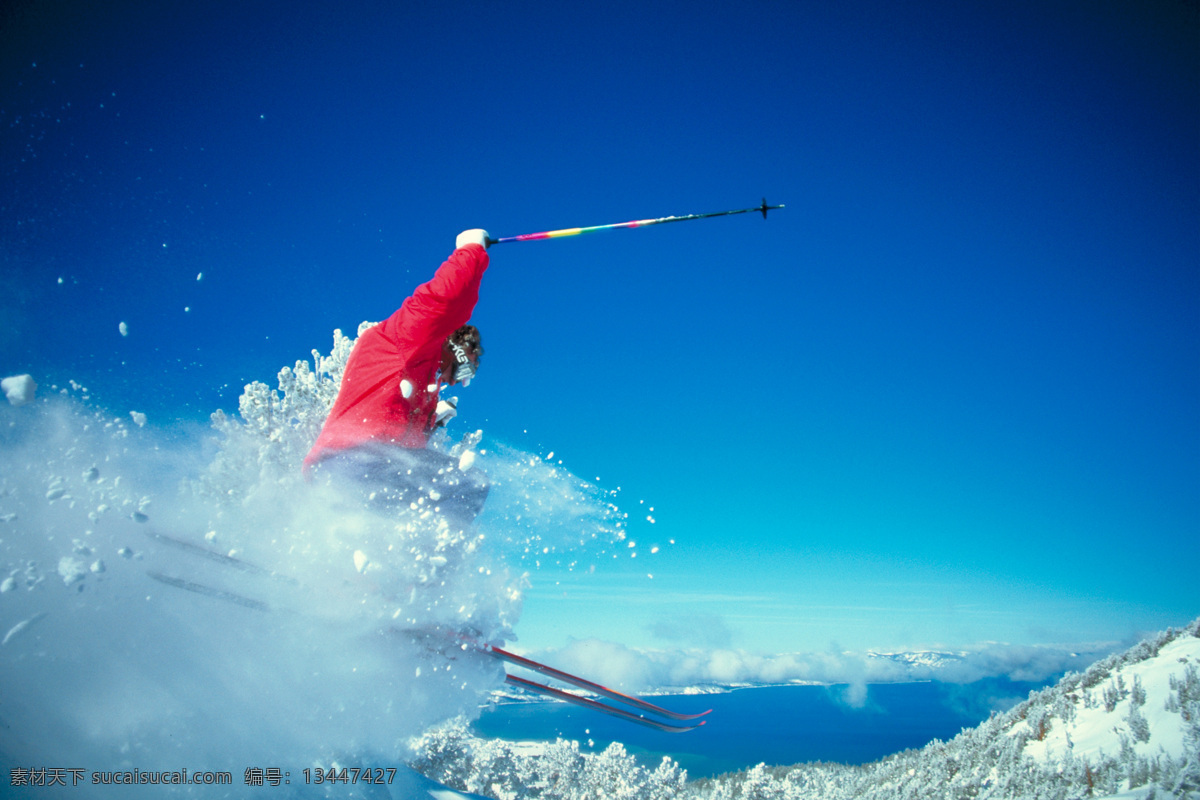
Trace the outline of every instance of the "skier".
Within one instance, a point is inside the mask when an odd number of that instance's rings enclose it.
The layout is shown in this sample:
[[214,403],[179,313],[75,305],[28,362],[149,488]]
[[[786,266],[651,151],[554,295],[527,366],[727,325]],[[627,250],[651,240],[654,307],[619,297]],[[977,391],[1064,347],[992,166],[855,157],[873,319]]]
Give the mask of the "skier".
[[472,228],[457,235],[455,252],[439,267],[432,279],[418,287],[387,320],[361,333],[347,362],[337,397],[317,439],[304,461],[305,475],[328,474],[333,482],[360,486],[371,505],[386,508],[407,508],[422,499],[453,523],[468,524],[481,510],[490,486],[485,475],[478,469],[459,470],[459,460],[425,448],[433,432],[456,415],[456,398],[439,399],[441,383],[467,386],[478,368],[483,350],[478,330],[467,323],[476,304],[482,276],[489,263],[487,231]]

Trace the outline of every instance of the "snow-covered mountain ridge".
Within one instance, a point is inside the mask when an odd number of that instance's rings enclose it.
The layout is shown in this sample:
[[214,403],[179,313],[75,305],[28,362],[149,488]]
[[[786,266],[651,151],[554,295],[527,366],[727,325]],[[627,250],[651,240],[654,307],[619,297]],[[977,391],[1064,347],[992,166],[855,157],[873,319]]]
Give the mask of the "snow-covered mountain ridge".
[[887,653],[874,651],[867,651],[866,658],[893,662],[908,667],[922,667],[934,670],[944,669],[950,665],[960,663],[970,654],[966,651],[951,652],[939,651],[920,651]]
[[1025,753],[1042,761],[1052,761],[1070,755],[1095,761],[1103,759],[1105,747],[1112,749],[1112,734],[1116,734],[1122,748],[1129,747],[1141,757],[1152,757],[1161,752],[1168,757],[1179,758],[1185,754],[1184,736],[1187,718],[1181,701],[1200,691],[1200,638],[1185,635],[1163,645],[1154,656],[1129,663],[1109,673],[1098,669],[1060,683],[1051,697],[1053,702],[1037,707],[1008,730],[1007,735],[1027,739]]
[[1103,798],[1150,800],[1169,797],[1200,800],[1200,622],[1199,618],[1182,630],[1171,629],[1063,678],[1057,685],[1031,694],[1027,700],[946,742],[939,741],[865,765],[809,764],[770,767],[763,764],[742,772],[689,783],[676,763],[667,758],[653,770],[643,767],[618,743],[597,754],[581,752],[578,743],[561,740],[536,747],[473,737],[463,721],[428,733],[414,741],[417,768],[441,781],[496,798],[644,798],[702,800],[815,800],[953,798],[997,800]]

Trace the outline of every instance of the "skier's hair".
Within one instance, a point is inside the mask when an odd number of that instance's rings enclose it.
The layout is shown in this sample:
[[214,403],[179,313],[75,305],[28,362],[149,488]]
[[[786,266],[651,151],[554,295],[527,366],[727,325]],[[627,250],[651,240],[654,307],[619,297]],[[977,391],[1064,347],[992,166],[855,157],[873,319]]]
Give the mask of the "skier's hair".
[[475,355],[476,359],[481,358],[484,352],[481,342],[480,334],[477,328],[472,325],[464,325],[455,331],[449,338],[449,342],[454,344]]

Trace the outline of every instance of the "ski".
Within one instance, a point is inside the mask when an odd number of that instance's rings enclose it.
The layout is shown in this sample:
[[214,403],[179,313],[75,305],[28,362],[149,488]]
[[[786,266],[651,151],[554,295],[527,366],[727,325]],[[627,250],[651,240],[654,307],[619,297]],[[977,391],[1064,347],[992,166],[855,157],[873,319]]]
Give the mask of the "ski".
[[679,721],[687,721],[697,719],[710,713],[711,709],[697,714],[683,714],[669,710],[632,696],[615,691],[594,682],[490,645],[483,645],[482,649],[497,659],[576,686],[624,704],[632,706],[652,714]]
[[660,731],[672,733],[681,733],[690,731],[705,725],[704,720],[690,725],[677,725],[653,719],[622,709],[607,705],[598,701],[516,676],[506,675],[506,683],[528,691],[558,699],[588,709],[613,716],[625,721],[653,728]]
[[265,603],[235,593],[154,571],[146,571],[149,577],[161,583],[186,591],[226,601],[247,608],[260,611],[271,611],[270,607]]
[[247,561],[243,559],[225,554],[202,545],[197,544],[152,530],[147,530],[146,535],[151,539],[157,542],[206,559],[242,572],[266,576],[285,581],[294,585],[296,581],[289,577]]

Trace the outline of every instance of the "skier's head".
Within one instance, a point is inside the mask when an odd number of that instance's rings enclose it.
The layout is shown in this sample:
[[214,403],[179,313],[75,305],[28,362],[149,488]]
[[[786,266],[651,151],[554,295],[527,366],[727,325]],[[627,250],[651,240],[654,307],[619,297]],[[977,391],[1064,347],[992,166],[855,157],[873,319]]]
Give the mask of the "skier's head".
[[478,328],[471,325],[464,325],[455,331],[444,343],[441,368],[442,379],[448,379],[451,385],[461,382],[464,386],[468,386],[477,371],[480,358],[484,352]]

